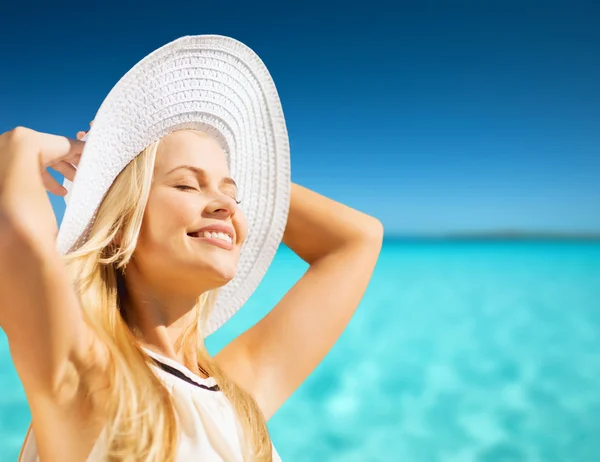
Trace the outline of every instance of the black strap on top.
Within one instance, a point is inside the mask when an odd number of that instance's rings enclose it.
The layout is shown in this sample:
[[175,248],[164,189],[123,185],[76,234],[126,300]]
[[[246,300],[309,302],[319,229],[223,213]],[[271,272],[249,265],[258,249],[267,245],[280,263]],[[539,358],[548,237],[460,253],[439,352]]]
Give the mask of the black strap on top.
[[154,358],[151,359],[164,371],[183,380],[188,383],[203,389],[211,391],[220,391],[219,385],[215,385],[211,387],[198,383],[194,381],[177,369],[173,367],[163,363]]

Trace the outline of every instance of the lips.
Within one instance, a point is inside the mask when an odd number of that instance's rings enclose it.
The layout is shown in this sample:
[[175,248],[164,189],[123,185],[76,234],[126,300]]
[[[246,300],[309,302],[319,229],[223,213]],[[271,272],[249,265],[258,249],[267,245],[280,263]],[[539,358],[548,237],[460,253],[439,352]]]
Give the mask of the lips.
[[221,232],[201,231],[203,232],[196,232],[187,234],[191,237],[201,237],[205,238],[218,239],[231,243],[233,242],[231,235]]
[[214,245],[229,250],[233,249],[233,243],[235,242],[235,238],[233,228],[225,225],[218,224],[204,227],[199,230],[187,233],[188,236],[194,239],[205,243]]
[[230,226],[223,224],[218,223],[216,224],[212,224],[188,233],[188,235],[193,235],[197,237],[199,236],[201,237],[207,233],[214,233],[218,234],[220,233],[228,236],[234,242],[235,234],[234,229]]

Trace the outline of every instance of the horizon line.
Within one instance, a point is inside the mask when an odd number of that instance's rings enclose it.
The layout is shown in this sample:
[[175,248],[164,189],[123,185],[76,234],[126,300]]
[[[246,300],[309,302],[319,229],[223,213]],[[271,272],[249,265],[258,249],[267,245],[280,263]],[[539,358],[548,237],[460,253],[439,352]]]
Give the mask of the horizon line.
[[409,240],[413,239],[422,240],[493,240],[499,241],[540,240],[591,241],[600,241],[600,231],[596,232],[587,232],[545,231],[509,230],[488,230],[486,231],[456,231],[434,232],[391,232],[384,235],[384,240]]

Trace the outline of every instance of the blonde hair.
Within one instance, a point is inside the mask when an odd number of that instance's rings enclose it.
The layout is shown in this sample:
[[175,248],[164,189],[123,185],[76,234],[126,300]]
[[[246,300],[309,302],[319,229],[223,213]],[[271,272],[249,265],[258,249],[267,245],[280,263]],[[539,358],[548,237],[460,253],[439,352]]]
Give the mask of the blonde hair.
[[[177,422],[170,394],[148,366],[150,359],[136,340],[136,336],[127,322],[126,308],[122,302],[126,294],[122,272],[135,250],[152,183],[154,166],[159,140],[142,152],[120,173],[103,200],[84,243],[64,256],[65,261],[80,300],[85,320],[104,343],[110,356],[109,367],[110,388],[106,411],[107,423],[103,433],[106,444],[105,461],[132,461],[167,462],[175,460],[178,434]],[[200,295],[194,308],[195,321],[187,327],[175,345],[176,351],[182,353],[186,366],[193,370],[202,370],[216,379],[220,389],[232,404],[243,432],[244,461],[272,461],[272,448],[265,419],[252,397],[226,377],[209,354],[204,343],[204,330],[215,302],[217,289]],[[191,364],[194,350],[198,364]]]

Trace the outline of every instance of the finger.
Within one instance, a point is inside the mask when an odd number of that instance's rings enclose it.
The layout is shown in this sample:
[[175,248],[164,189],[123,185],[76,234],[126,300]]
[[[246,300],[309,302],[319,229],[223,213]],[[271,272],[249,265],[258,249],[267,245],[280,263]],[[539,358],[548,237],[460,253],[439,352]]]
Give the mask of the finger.
[[75,176],[77,172],[77,169],[67,161],[62,161],[57,164],[50,166],[55,170],[60,173],[66,178],[71,181],[73,181]]
[[65,196],[68,192],[66,188],[59,184],[45,168],[42,174],[43,183],[47,191],[53,194],[61,196]]
[[85,144],[84,142],[72,139],[62,136],[54,135],[43,133],[38,133],[39,151],[41,155],[41,160],[44,167],[45,167],[65,158],[76,155],[81,153]]
[[62,160],[71,164],[75,166],[77,168],[81,159],[81,153],[71,156],[68,156],[63,159]]
[[87,132],[85,131],[81,131],[77,132],[76,136],[77,140],[80,140],[85,136]]

